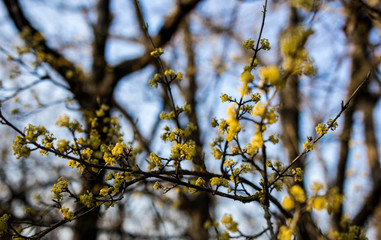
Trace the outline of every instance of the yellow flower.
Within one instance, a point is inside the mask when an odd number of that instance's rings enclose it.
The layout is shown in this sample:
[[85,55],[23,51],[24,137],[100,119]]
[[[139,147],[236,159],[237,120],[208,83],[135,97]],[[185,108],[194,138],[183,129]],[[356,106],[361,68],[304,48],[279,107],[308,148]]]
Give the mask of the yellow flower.
[[94,204],[93,194],[88,191],[87,192],[87,193],[80,196],[80,200],[82,204],[89,208],[90,208],[95,205]]
[[159,183],[161,182],[156,181],[153,187],[155,190],[159,190],[160,189],[164,187]]
[[195,185],[200,186],[204,185],[205,184],[205,180],[202,178],[200,177],[196,180]]
[[227,118],[226,122],[229,126],[229,128],[227,130],[226,140],[228,141],[232,141],[236,135],[240,132],[241,128],[241,127],[237,118],[236,117],[238,110],[237,108],[236,110],[236,104],[234,103],[228,107],[227,112]]
[[60,211],[65,219],[70,220],[72,220],[74,216],[74,213],[73,212],[68,209],[70,208],[65,208],[63,205],[60,209]]
[[57,150],[62,153],[66,152],[68,150],[69,146],[69,142],[64,139],[59,139],[57,142]]
[[305,193],[303,189],[300,185],[295,185],[291,187],[290,192],[292,194],[296,201],[300,202],[302,202],[300,203],[305,202],[306,198]]
[[315,129],[317,134],[319,135],[326,134],[328,131],[328,126],[327,128],[326,124],[319,123],[316,127]]
[[56,122],[56,125],[62,127],[69,127],[69,125],[70,119],[68,115],[64,114],[63,114],[59,116]]
[[262,147],[264,143],[263,139],[262,134],[260,131],[256,131],[255,135],[252,139],[251,137],[251,147],[254,149],[252,150],[258,149]]
[[125,145],[123,142],[118,143],[120,142],[118,142],[112,150],[112,154],[115,156],[121,156],[123,153],[126,146]]
[[291,240],[293,234],[293,230],[289,228],[288,228],[285,226],[281,226],[279,230],[278,239],[279,240]]
[[265,83],[270,84],[278,88],[281,88],[283,84],[282,83],[278,67],[272,65],[270,66],[263,67],[259,69],[259,74],[261,78]]
[[254,117],[260,117],[264,115],[266,108],[266,107],[265,103],[262,102],[258,102],[254,107],[252,111],[253,118]]
[[156,48],[155,50],[150,53],[150,55],[156,58],[157,58],[165,52],[161,49],[163,48]]
[[319,197],[314,197],[313,200],[313,208],[317,210],[321,210],[325,208],[326,208],[326,201],[324,197],[322,196],[317,196]]
[[231,158],[227,158],[229,159],[225,160],[224,165],[224,167],[229,168],[236,164]]
[[313,144],[311,136],[310,138],[309,136],[304,144],[303,142],[303,146],[308,153],[310,151],[313,150]]
[[241,93],[241,97],[250,93],[250,89],[248,85],[250,83],[253,81],[254,77],[251,73],[250,71],[244,71],[241,75],[241,80],[243,85],[239,88],[239,89]]
[[231,214],[226,214],[222,217],[221,222],[225,227],[228,231],[232,232],[236,232],[240,231],[238,229],[238,223],[234,221],[233,220]]
[[285,196],[283,199],[282,204],[283,208],[288,211],[293,209],[295,205],[294,201],[288,196]]

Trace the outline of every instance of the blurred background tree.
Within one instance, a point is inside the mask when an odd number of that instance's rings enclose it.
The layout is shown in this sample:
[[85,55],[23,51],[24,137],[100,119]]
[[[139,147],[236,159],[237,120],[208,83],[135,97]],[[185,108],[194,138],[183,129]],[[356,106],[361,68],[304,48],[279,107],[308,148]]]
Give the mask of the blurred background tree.
[[[37,236],[52,239],[211,239],[227,237],[226,228],[232,237],[269,239],[273,238],[290,239],[292,232],[299,239],[333,239],[344,236],[353,239],[363,231],[371,239],[381,239],[380,175],[380,103],[381,83],[379,78],[381,9],[378,1],[352,0],[330,1],[303,0],[277,1],[255,1],[178,0],[140,1],[103,0],[85,1],[2,0],[1,11],[2,36],[0,42],[2,64],[0,96],[2,113],[14,127],[21,129],[29,123],[44,126],[59,139],[74,139],[75,131],[57,127],[54,123],[64,113],[82,123],[84,140],[95,138],[105,145],[116,146],[119,136],[107,134],[116,125],[110,118],[117,117],[125,143],[133,147],[125,165],[118,163],[121,168],[137,167],[146,173],[123,183],[114,207],[106,211],[104,206],[87,206],[78,196],[91,193],[97,195],[102,187],[108,184],[109,170],[93,170],[87,166],[81,174],[67,166],[67,161],[52,154],[43,157],[37,152],[16,160],[10,147],[16,133],[11,128],[1,127],[0,215],[11,214],[3,239],[11,239],[10,234],[18,231],[20,237]],[[280,136],[280,144],[265,143],[268,157],[261,152],[250,161],[252,168],[267,158],[287,166],[301,153],[307,136],[317,137],[315,126],[340,112],[340,102],[349,98],[371,70],[371,76],[354,97],[349,107],[338,120],[339,128],[325,136],[313,150],[296,161],[291,168],[303,170],[302,182],[292,182],[295,172],[289,171],[280,181],[285,187],[279,192],[270,187],[271,179],[261,165],[244,179],[251,190],[234,191],[226,199],[227,190],[216,189],[211,180],[217,176],[229,180],[229,168],[226,163],[232,145],[225,141],[220,142],[222,159],[217,161],[209,145],[219,132],[209,126],[212,118],[225,118],[227,104],[220,101],[222,92],[239,99],[237,88],[242,70],[253,53],[259,67],[274,65],[282,69],[281,77],[286,86],[270,102],[281,120],[272,127]],[[166,125],[184,130],[191,122],[196,129],[185,139],[196,144],[193,160],[165,175],[150,175],[151,153],[168,157],[171,147],[160,138]],[[75,214],[75,221],[63,220],[59,211],[63,202],[53,200],[51,189],[62,175],[67,179],[72,201],[65,202]],[[160,84],[157,90],[150,88],[148,82],[164,69],[173,69],[184,74],[183,80]],[[242,42],[250,38],[257,40],[260,35],[270,41],[271,49],[265,53],[256,48],[251,52],[242,47]],[[168,112],[185,104],[191,108],[168,122],[158,117],[162,111]],[[254,69],[255,84],[250,87],[253,93],[258,91],[267,96],[270,91],[256,79],[264,78]],[[257,199],[244,204],[238,196],[247,194],[255,198],[262,188],[265,201]],[[293,184],[301,187],[309,199],[298,202]],[[241,134],[240,142],[249,141],[255,131],[245,124],[246,132]],[[165,51],[160,61],[151,55],[155,46]],[[203,177],[202,189],[192,189],[198,177]],[[298,41],[294,50],[285,50],[286,43]],[[261,28],[264,6],[267,2],[266,20]],[[159,192],[152,188],[158,179],[161,185]],[[235,222],[224,213],[231,214],[240,230],[236,231]],[[302,69],[290,69],[289,60],[294,65]],[[288,194],[294,207],[287,206]],[[103,158],[94,164],[104,165]],[[92,150],[100,152],[100,144]]]

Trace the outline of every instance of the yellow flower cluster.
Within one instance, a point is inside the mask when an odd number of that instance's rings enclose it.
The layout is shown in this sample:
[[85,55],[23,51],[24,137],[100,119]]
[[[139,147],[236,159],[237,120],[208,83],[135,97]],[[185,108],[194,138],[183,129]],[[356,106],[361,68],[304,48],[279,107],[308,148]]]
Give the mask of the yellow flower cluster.
[[272,86],[276,87],[277,90],[279,90],[283,88],[285,83],[280,77],[280,73],[278,67],[274,66],[275,65],[271,65],[269,66],[263,67],[259,69],[259,73],[260,77],[264,84],[269,84]]
[[162,140],[165,141],[173,142],[178,141],[181,139],[184,139],[184,137],[189,137],[193,131],[194,131],[198,128],[192,123],[189,123],[185,130],[179,129],[180,128],[175,128],[175,130],[171,131],[168,126],[166,126],[164,127],[165,133],[161,135]]
[[213,147],[211,148],[212,152],[212,153],[215,159],[220,160],[218,159],[222,159],[223,154],[222,153],[217,147]]
[[338,126],[338,124],[335,120],[335,122],[333,122],[333,119],[330,119],[327,121],[327,125],[332,127],[329,128],[333,131],[335,131]]
[[181,160],[185,160],[186,159],[191,161],[196,154],[196,146],[194,141],[189,141],[186,143],[175,143],[171,148],[171,156],[170,154],[171,159]]
[[153,184],[153,188],[156,190],[159,190],[163,188],[163,187],[160,182],[156,181],[154,185]]
[[292,210],[295,206],[295,201],[299,203],[304,203],[306,200],[306,196],[304,191],[303,188],[298,185],[295,185],[291,187],[289,191],[290,195],[291,196],[286,196],[283,198],[282,205],[286,210]]
[[293,196],[296,201],[302,203],[306,201],[306,198],[305,193],[303,189],[300,185],[293,185],[290,190],[291,195]]
[[251,72],[246,70],[241,74],[241,78],[242,86],[240,86],[239,91],[240,89],[241,97],[242,97],[249,94],[251,89],[250,90],[249,84],[253,82],[254,78],[254,77],[251,73]]
[[263,39],[262,38],[260,42],[261,44],[261,49],[266,50],[270,50],[271,48],[270,44],[268,40],[269,39],[264,38]]
[[81,124],[76,120],[70,121],[69,115],[63,114],[59,116],[56,122],[56,125],[62,127],[66,127],[70,129],[71,130],[80,132],[84,132],[84,130]]
[[223,218],[222,216],[221,222],[225,227],[228,231],[232,232],[236,232],[240,231],[238,229],[238,223],[234,221],[231,215],[232,214],[224,214]]
[[237,115],[238,110],[235,103],[234,103],[228,107],[227,112],[227,118],[226,122],[229,127],[228,127],[226,136],[226,140],[228,141],[232,141],[236,135],[240,132],[241,128],[241,127],[238,120],[236,115]]
[[125,151],[126,147],[124,143],[123,142],[120,142],[116,143],[114,148],[113,148],[111,152],[114,156],[118,157],[122,155]]
[[162,166],[162,163],[161,158],[154,153],[150,153],[150,156],[149,157],[151,161],[150,162],[151,166],[150,169],[154,169],[153,168],[158,166],[158,167]]
[[74,216],[74,213],[67,208],[63,206],[60,209],[60,211],[62,214],[64,218],[64,219],[68,220],[72,220]]
[[171,78],[171,79],[175,77],[176,76],[175,72],[171,69],[167,70],[164,72],[164,76],[165,75]]
[[255,133],[254,137],[251,138],[251,151],[249,151],[249,153],[253,153],[253,151],[262,147],[264,143],[263,139],[262,132],[257,129],[256,133]]
[[28,144],[27,143],[26,139],[18,135],[17,135],[14,141],[13,140],[12,148],[17,159],[19,159],[23,157],[29,157],[31,150],[26,144]]
[[29,141],[30,142],[36,142],[38,137],[47,133],[47,131],[44,126],[38,125],[40,126],[35,126],[31,124],[27,124],[29,125],[24,129],[25,139]]
[[220,97],[222,102],[225,102],[233,100],[232,99],[232,97],[227,94],[222,94]]
[[293,230],[289,228],[286,226],[282,225],[279,229],[278,240],[291,240],[293,235]]
[[315,128],[317,134],[320,135],[326,134],[328,131],[328,126],[327,128],[326,124],[319,123]]
[[62,192],[66,189],[67,189],[68,185],[67,179],[63,178],[65,177],[60,177],[57,182],[57,184],[54,184],[54,186],[52,190],[51,191],[54,195],[54,199],[61,201],[63,198]]
[[160,119],[166,120],[170,120],[175,118],[175,116],[176,116],[174,111],[172,111],[168,113],[166,113],[163,111],[160,115]]
[[80,200],[82,204],[86,206],[88,208],[90,208],[94,206],[94,200],[92,192],[91,194],[87,189],[87,193],[80,196]]
[[199,186],[203,186],[206,182],[203,178],[200,177],[196,180],[195,185]]
[[308,137],[305,143],[303,143],[303,146],[308,153],[310,151],[313,150],[313,144],[314,144],[311,137]]
[[214,186],[221,186],[228,187],[228,181],[226,179],[217,177],[214,177],[210,179],[211,185]]
[[229,168],[233,167],[236,163],[237,162],[234,162],[231,158],[227,158],[229,159],[226,159],[224,163],[224,167]]
[[242,45],[245,49],[249,50],[253,50],[254,48],[254,39],[253,41],[250,37],[248,40],[244,41],[243,41]]
[[103,117],[105,115],[106,111],[108,111],[110,109],[109,106],[108,106],[104,104],[102,104],[100,108],[101,109],[96,110],[95,112],[97,117]]
[[64,139],[59,139],[57,142],[57,150],[62,153],[64,153],[69,150],[69,142]]
[[292,173],[294,176],[294,181],[297,182],[302,182],[303,180],[303,172],[301,168],[295,168],[297,169],[292,169]]
[[69,160],[67,164],[70,168],[78,168],[78,172],[81,173],[83,173],[84,169],[85,171],[85,166],[76,161],[72,160]]
[[283,36],[281,43],[281,50],[283,57],[283,66],[285,70],[293,74],[298,74],[302,73],[306,75],[311,76],[316,74],[316,70],[313,65],[313,61],[309,56],[308,51],[304,47],[304,45],[310,35],[314,33],[312,29],[305,29],[302,27],[298,27],[289,32]]
[[160,57],[163,53],[164,55],[164,50],[163,52],[162,48],[157,48],[151,52],[150,55],[156,58]]
[[270,108],[266,107],[266,104],[262,102],[257,102],[252,111],[252,116],[255,117],[260,117],[261,119],[265,119],[267,124],[273,124],[277,122],[279,117],[277,113],[274,111],[276,110],[274,107]]
[[160,83],[162,78],[162,76],[160,74],[156,73],[153,78],[149,80],[149,86],[155,88],[159,87],[158,86],[158,83]]

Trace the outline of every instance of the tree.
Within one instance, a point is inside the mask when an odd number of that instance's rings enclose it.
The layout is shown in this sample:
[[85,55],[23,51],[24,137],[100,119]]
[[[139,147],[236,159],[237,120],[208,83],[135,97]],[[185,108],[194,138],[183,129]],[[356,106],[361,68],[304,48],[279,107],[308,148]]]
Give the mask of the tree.
[[[379,224],[370,222],[379,217],[380,182],[379,141],[377,118],[380,93],[374,90],[378,85],[378,44],[380,12],[376,3],[358,0],[322,2],[316,1],[227,1],[224,7],[210,1],[184,0],[158,2],[137,0],[123,2],[104,0],[90,1],[85,3],[3,0],[9,24],[18,33],[22,42],[0,48],[8,61],[4,66],[5,77],[1,89],[3,93],[0,117],[4,133],[0,180],[3,187],[4,200],[0,200],[1,234],[6,239],[54,239],[71,236],[75,239],[171,239],[227,239],[231,238],[254,239],[354,239],[366,239],[367,229],[380,229]],[[335,34],[345,36],[347,53],[329,60],[329,68],[320,59],[328,56],[321,52],[337,48],[338,37],[330,44],[319,47],[320,33],[328,38],[332,35],[323,29],[325,16],[342,20],[343,26],[330,24]],[[347,173],[356,163],[350,151],[360,151],[369,169],[369,177],[351,176]],[[352,147],[357,140],[356,129],[363,129],[364,146]],[[355,180],[362,180],[360,186],[370,188],[356,191],[348,187]],[[37,20],[35,6],[43,17],[54,18],[53,22]],[[12,144],[14,159],[8,148],[12,133],[16,135]],[[364,122],[358,123],[356,113],[364,113]],[[232,213],[231,207],[243,210],[242,214]],[[332,72],[333,66],[340,69],[340,74]],[[280,21],[279,16],[287,16],[288,20]],[[328,212],[328,216],[321,216],[320,211]],[[356,204],[354,211],[347,204]],[[347,60],[351,65],[339,65]],[[331,220],[332,226],[323,225]],[[124,49],[134,53],[125,54]]]

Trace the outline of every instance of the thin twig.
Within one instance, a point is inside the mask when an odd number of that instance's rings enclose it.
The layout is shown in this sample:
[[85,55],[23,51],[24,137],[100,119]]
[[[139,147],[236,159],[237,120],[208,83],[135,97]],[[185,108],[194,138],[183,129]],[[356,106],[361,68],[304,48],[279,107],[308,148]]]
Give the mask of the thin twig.
[[[365,84],[365,82],[369,80],[371,73],[371,71],[369,70],[366,77],[359,85],[354,91],[345,104],[344,104],[343,100],[341,104],[341,109],[339,113],[336,116],[328,127],[328,129],[330,129],[341,115],[348,107],[351,101],[357,93],[361,87]],[[308,152],[305,148],[297,157],[293,159],[291,163],[279,174],[277,176],[269,185],[269,187],[273,185],[276,182],[293,166],[302,156]],[[323,133],[313,140],[312,143],[314,144],[320,140],[323,136],[327,134],[328,133]]]

